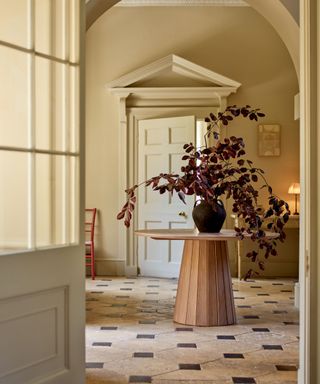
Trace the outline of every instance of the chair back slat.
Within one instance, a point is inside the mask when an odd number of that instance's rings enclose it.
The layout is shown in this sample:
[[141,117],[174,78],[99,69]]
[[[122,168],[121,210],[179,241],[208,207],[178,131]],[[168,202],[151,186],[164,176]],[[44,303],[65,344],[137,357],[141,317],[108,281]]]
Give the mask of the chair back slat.
[[93,242],[94,240],[95,222],[96,218],[97,208],[87,208],[85,209],[86,215],[85,228],[85,232],[90,233],[90,241]]

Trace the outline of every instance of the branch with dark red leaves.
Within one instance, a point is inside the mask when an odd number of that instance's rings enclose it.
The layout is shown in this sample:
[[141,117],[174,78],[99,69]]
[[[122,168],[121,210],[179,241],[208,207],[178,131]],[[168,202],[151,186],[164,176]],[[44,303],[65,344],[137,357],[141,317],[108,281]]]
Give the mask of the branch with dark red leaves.
[[[184,164],[181,168],[181,174],[168,174],[162,173],[126,190],[127,200],[117,217],[119,219],[124,219],[125,226],[129,228],[136,202],[136,189],[143,184],[162,194],[167,192],[171,194],[176,193],[185,204],[185,195],[194,195],[210,203],[223,196],[233,199],[233,212],[243,220],[243,225],[234,228],[240,240],[249,235],[263,255],[255,250],[249,252],[247,256],[260,270],[264,270],[266,260],[271,256],[277,256],[276,246],[278,241],[283,242],[285,238],[284,228],[289,218],[290,213],[288,204],[274,194],[264,175],[263,169],[254,166],[252,161],[244,158],[245,153],[245,144],[241,137],[230,136],[209,147],[196,148],[193,143],[186,143],[183,147],[185,152],[182,157]],[[226,126],[235,118],[239,116],[256,121],[265,115],[258,108],[254,109],[249,106],[239,107],[232,105],[216,115],[212,114],[204,120],[208,123],[207,138],[212,134],[217,140],[219,136],[218,131],[221,124]],[[259,189],[267,189],[269,194],[268,207],[264,214],[260,214],[258,205]],[[279,234],[278,239],[267,239],[266,234],[262,227],[264,222],[271,219],[266,228]],[[248,278],[258,274],[254,269],[250,269],[244,278]],[[260,188],[256,188],[258,181],[263,184]]]

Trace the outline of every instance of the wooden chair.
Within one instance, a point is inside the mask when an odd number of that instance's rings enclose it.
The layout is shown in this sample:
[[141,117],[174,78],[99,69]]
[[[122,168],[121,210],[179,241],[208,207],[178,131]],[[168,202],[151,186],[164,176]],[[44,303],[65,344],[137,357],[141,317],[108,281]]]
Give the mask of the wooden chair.
[[90,268],[92,280],[96,279],[95,278],[95,253],[94,240],[95,222],[97,210],[96,208],[92,208],[88,209],[85,209],[86,214],[85,215],[85,230],[86,234],[85,249],[86,266],[89,266]]

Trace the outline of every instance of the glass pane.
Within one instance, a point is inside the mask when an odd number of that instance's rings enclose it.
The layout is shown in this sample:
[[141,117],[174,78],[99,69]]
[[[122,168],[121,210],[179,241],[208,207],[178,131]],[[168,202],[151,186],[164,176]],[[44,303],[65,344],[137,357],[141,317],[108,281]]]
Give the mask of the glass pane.
[[37,154],[36,157],[36,246],[41,247],[66,243],[65,234],[65,174],[65,157],[42,154]]
[[31,47],[30,38],[30,30],[29,17],[28,0],[0,0],[0,40],[14,44],[22,47],[29,48]]
[[70,104],[69,102],[70,109],[69,132],[69,150],[73,152],[78,152],[79,148],[79,68],[71,66],[70,69]]
[[1,85],[0,90],[0,145],[4,146],[27,147],[28,143],[28,129],[29,81],[28,61],[30,58],[29,54],[12,49],[0,45],[0,81]]
[[68,39],[69,33],[67,26],[66,20],[68,12],[66,12],[67,8],[69,5],[69,0],[35,0],[35,50],[38,52],[53,56],[62,59],[67,59],[69,45],[66,40]]
[[80,6],[81,2],[77,0],[70,0],[70,13],[69,11],[70,17],[70,56],[69,60],[72,62],[79,62],[79,39],[80,33],[79,22],[80,18],[79,16],[80,10]]
[[27,248],[28,244],[28,158],[29,154],[16,152],[0,151],[0,176],[1,180],[0,197],[0,253]]
[[74,157],[69,157],[69,168],[70,166],[69,173],[69,200],[70,212],[69,217],[70,239],[70,243],[79,243],[79,159]]
[[65,134],[66,128],[69,86],[67,87],[68,82],[66,80],[68,72],[68,66],[64,64],[58,63],[42,58],[36,57],[35,105],[36,115],[35,121],[36,129],[36,146],[38,149],[67,150],[66,136]]

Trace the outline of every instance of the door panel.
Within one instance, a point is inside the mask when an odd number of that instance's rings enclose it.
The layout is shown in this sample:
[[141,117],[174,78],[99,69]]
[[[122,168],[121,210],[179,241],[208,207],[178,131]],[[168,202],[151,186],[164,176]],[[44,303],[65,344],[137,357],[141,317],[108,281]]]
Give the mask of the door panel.
[[[190,116],[145,120],[139,121],[139,148],[138,161],[139,169],[138,173],[140,182],[160,173],[180,173],[182,162],[181,158],[183,154],[183,144],[187,142],[194,142],[195,136],[195,116]],[[183,204],[177,195],[170,196],[166,193],[161,195],[150,188],[140,188],[138,199],[138,227],[151,229],[160,228],[193,228],[192,212],[194,197],[186,197],[187,205]],[[138,258],[140,273],[146,276],[169,277],[177,277],[179,272],[183,241],[169,241],[138,238]]]
[[[0,78],[2,86],[0,92],[0,173],[2,184],[0,191],[0,301],[0,384],[81,384],[85,383],[84,340],[85,313],[84,306],[85,291],[84,242],[83,229],[84,209],[83,125],[84,101],[80,86],[83,82],[83,67],[79,60],[80,20],[84,10],[84,2],[76,0],[13,0],[9,2],[3,2],[0,11],[0,51],[1,63]],[[81,29],[83,42],[84,25]]]

